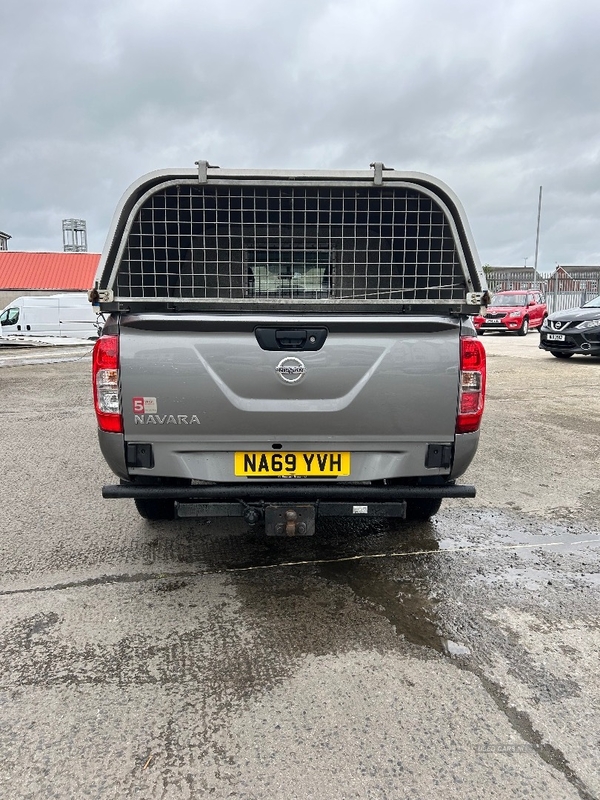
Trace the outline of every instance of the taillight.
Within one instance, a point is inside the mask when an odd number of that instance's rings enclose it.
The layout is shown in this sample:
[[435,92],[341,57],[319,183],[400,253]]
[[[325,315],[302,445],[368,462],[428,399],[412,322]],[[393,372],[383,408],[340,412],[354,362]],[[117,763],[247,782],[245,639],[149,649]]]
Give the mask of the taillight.
[[119,384],[119,343],[118,336],[109,335],[100,337],[96,342],[93,350],[92,373],[95,409],[99,428],[104,431],[122,433],[123,429],[122,418],[120,411]]
[[483,345],[477,337],[461,337],[460,342],[460,370],[459,403],[456,427],[456,433],[466,433],[478,430],[480,425],[484,407],[486,378],[486,357]]

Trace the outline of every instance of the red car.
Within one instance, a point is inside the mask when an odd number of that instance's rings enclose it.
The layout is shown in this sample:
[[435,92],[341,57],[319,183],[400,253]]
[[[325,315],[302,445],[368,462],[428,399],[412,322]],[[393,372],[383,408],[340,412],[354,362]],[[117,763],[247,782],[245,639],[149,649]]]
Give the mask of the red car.
[[479,334],[489,331],[505,331],[514,332],[522,336],[526,335],[531,328],[540,328],[547,316],[547,308],[543,296],[539,290],[509,290],[495,293],[487,309],[485,316],[480,315],[474,316],[474,324]]

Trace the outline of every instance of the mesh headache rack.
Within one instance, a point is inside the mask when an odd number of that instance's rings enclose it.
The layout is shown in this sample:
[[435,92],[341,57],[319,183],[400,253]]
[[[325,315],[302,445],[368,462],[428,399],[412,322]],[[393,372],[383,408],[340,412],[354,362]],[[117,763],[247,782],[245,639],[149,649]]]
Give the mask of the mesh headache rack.
[[485,289],[485,283],[460,206],[447,188],[430,177],[392,171],[369,173],[267,173],[223,171],[200,162],[199,173],[153,173],[132,186],[119,207],[100,265],[96,287],[103,307],[159,306],[208,309],[244,309],[250,304],[264,310],[282,305],[297,309],[307,306],[320,310],[366,309],[372,304],[398,306],[429,304],[479,304],[479,298],[469,296]]

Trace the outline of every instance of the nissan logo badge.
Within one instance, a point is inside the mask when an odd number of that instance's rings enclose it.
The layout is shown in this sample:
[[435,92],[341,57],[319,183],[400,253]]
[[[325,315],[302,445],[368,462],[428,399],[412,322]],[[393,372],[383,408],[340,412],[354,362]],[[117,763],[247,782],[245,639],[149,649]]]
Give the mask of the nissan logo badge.
[[287,357],[282,359],[276,367],[276,371],[285,382],[290,383],[295,383],[300,380],[306,371],[304,363],[299,359],[295,357]]

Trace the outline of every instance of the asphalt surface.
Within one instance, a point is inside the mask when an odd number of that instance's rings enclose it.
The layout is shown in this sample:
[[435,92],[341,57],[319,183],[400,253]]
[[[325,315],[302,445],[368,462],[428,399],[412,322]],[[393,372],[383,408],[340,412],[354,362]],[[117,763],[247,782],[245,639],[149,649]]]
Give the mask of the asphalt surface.
[[430,524],[328,522],[310,539],[267,540],[235,521],[148,523],[137,516],[132,502],[101,500],[100,486],[113,480],[98,451],[91,401],[88,350],[0,357],[0,499],[2,512],[0,615],[0,798],[144,798],[345,798],[596,798],[600,796],[600,628],[599,527],[600,363],[581,357],[562,362],[536,349],[537,334],[526,337],[486,336],[490,387],[479,452],[465,480],[477,484],[477,499],[448,501]]

